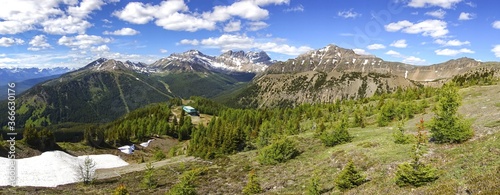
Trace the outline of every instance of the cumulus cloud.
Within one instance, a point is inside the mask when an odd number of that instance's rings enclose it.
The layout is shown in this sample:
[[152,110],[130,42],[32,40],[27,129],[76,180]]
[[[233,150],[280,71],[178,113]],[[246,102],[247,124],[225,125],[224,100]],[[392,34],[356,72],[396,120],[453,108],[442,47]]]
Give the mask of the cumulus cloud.
[[345,18],[354,18],[361,17],[361,14],[354,11],[352,10],[354,9],[349,9],[351,10],[341,11],[340,11],[336,14],[339,16]]
[[496,29],[500,29],[500,20],[498,21],[496,21],[492,23],[492,27]]
[[269,52],[279,53],[289,55],[298,55],[306,52],[313,49],[312,48],[305,46],[296,47],[285,44],[279,44],[275,42],[266,41],[266,40],[257,39],[243,35],[224,34],[219,37],[212,37],[205,39],[199,40],[195,39],[191,40],[185,39],[180,41],[178,44],[193,45],[201,45],[205,47],[212,48],[218,48],[223,51],[232,50],[247,50],[254,49],[261,50]]
[[25,32],[31,30],[41,30],[47,33],[61,35],[78,33],[83,34],[87,28],[93,26],[86,20],[93,11],[100,10],[102,6],[110,2],[114,2],[117,0],[84,0],[80,2],[76,0],[46,0],[42,1],[32,0],[25,0],[23,1],[13,1],[3,2],[3,4],[8,4],[8,6],[0,6],[0,34],[16,34]]
[[473,20],[471,19],[475,18],[475,14],[463,12],[461,12],[459,16],[458,20]]
[[164,49],[160,49],[160,53],[168,53],[168,50]]
[[252,31],[257,31],[265,28],[269,26],[267,23],[260,21],[256,21],[258,22],[252,22],[248,23],[248,27],[247,30]]
[[[186,31],[192,32],[204,29],[205,30],[215,30],[217,22],[224,22],[235,18],[236,17],[256,22],[268,18],[269,14],[268,10],[261,7],[273,4],[277,5],[284,4],[289,4],[289,0],[247,0],[237,1],[227,6],[215,6],[212,11],[197,13],[190,12],[188,7],[183,0],[171,0],[169,1],[162,1],[159,5],[146,4],[139,2],[130,2],[121,10],[113,12],[113,15],[122,20],[136,24],[145,24],[154,21],[155,24],[162,27],[167,30]],[[229,26],[227,32],[236,29],[237,26]]]
[[447,12],[441,9],[439,9],[434,11],[428,12],[426,12],[425,15],[427,15],[435,17],[441,19],[443,19],[446,13]]
[[239,20],[234,20],[236,21],[231,21],[228,23],[226,25],[223,30],[225,31],[223,32],[233,32],[240,31],[241,29],[241,21]]
[[106,31],[103,32],[103,34],[107,35],[111,35],[126,36],[130,36],[135,35],[140,33],[140,32],[131,28],[123,28],[112,32]]
[[398,58],[403,56],[398,52],[393,50],[390,50],[388,51],[384,54],[394,57],[398,57]]
[[500,45],[498,45],[494,46],[495,47],[491,50],[495,55],[496,57],[500,58]]
[[29,43],[30,47],[27,49],[33,51],[37,51],[53,47],[47,42],[47,37],[44,35],[37,35],[32,38],[32,39]]
[[356,48],[352,50],[357,54],[362,55],[372,55],[363,49],[357,48]]
[[450,9],[451,8],[458,3],[462,1],[463,0],[411,0],[408,4],[408,6],[418,8],[426,7],[430,7],[434,6],[441,7],[446,9]]
[[304,10],[304,8],[302,4],[297,5],[299,6],[288,8],[283,10],[283,12],[303,12]]
[[107,52],[111,49],[106,45],[102,45],[95,47],[96,46],[91,47],[90,51],[91,50],[93,52],[98,53]]
[[24,44],[24,40],[18,38],[6,37],[1,37],[0,40],[0,47],[9,47],[15,45],[20,45]]
[[426,63],[426,61],[427,60],[423,59],[413,56],[408,56],[410,57],[405,57],[402,62],[405,63],[415,65],[422,65]]
[[413,23],[406,20],[402,20],[404,21],[400,21],[386,25],[385,26],[386,31],[391,32],[401,31],[406,33],[413,34],[420,34],[420,33],[424,36],[430,36],[435,38],[445,36],[449,32],[447,28],[447,24],[445,21],[439,20],[427,20],[417,23]]
[[476,53],[470,49],[464,48],[457,50],[450,49],[446,48],[447,49],[441,49],[435,50],[436,55],[451,56],[453,56],[464,53]]
[[452,40],[450,40],[446,41],[441,39],[437,39],[433,42],[435,43],[443,46],[455,46],[470,45],[470,42],[468,41],[461,41],[456,39]]
[[111,39],[98,36],[94,35],[90,35],[82,34],[84,35],[79,35],[72,37],[63,36],[58,40],[58,44],[73,48],[86,49],[92,47],[90,46],[98,45],[111,42]]
[[400,48],[406,48],[407,46],[406,40],[404,39],[399,39],[401,40],[397,40],[390,44],[390,46]]
[[375,50],[387,48],[382,44],[371,44],[373,45],[369,45],[368,44],[367,49],[371,50]]

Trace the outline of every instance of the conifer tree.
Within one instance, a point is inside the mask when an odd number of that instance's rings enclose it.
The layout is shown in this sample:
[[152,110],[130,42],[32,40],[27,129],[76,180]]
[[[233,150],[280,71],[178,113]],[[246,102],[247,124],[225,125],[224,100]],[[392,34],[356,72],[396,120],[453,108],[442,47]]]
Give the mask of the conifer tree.
[[458,92],[458,88],[451,83],[444,85],[439,92],[437,96],[437,103],[434,109],[435,115],[431,123],[432,125],[430,130],[434,139],[439,143],[460,143],[465,141],[469,139],[473,136],[473,131],[471,127],[471,124],[464,120],[461,116],[457,114],[458,109],[461,103],[461,98]]
[[350,160],[344,168],[335,179],[335,184],[338,189],[343,191],[344,190],[350,189],[360,185],[365,182],[365,176],[362,175],[353,164],[352,160]]
[[243,194],[248,195],[262,193],[262,189],[256,175],[254,170],[252,170],[248,175],[248,181],[246,185],[243,189]]
[[416,142],[413,147],[412,156],[413,159],[411,163],[403,163],[398,166],[396,173],[396,185],[401,186],[412,185],[417,187],[425,184],[426,183],[435,181],[438,177],[436,169],[428,165],[423,164],[419,159],[425,154],[426,150],[427,137],[423,131],[424,129],[424,122],[422,118],[417,125],[418,131],[416,137]]

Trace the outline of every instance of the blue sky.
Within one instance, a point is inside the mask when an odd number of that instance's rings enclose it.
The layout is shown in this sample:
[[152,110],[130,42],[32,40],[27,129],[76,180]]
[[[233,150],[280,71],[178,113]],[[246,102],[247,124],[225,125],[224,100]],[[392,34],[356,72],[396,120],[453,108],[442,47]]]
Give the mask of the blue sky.
[[218,55],[225,50],[265,51],[275,60],[286,60],[313,49],[319,49],[331,43],[354,50],[358,53],[375,55],[386,60],[419,65],[434,64],[461,57],[469,57],[483,61],[500,61],[500,13],[498,9],[500,2],[484,0],[310,0],[181,0],[153,1],[113,0],[0,0],[0,33],[0,67],[80,67],[95,59],[102,57],[151,63],[163,57],[191,49],[196,49],[210,55]]

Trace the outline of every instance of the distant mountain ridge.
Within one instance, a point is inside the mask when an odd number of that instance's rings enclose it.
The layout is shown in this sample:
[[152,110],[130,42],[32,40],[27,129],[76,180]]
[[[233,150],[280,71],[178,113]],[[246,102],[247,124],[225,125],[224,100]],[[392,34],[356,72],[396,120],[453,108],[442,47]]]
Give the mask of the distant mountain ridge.
[[345,99],[369,97],[376,93],[391,92],[399,88],[408,88],[426,85],[439,85],[455,76],[465,74],[475,70],[482,71],[492,68],[498,70],[500,62],[480,62],[470,58],[460,58],[441,63],[428,66],[419,66],[396,62],[386,61],[376,56],[356,54],[353,50],[339,47],[335,45],[328,45],[320,49],[307,52],[287,61],[274,63],[270,66],[250,84],[248,88],[244,90],[231,101],[238,102],[242,106],[258,107],[291,106],[303,103],[310,103],[331,102],[338,99]]
[[267,67],[273,63],[270,57],[263,51],[260,52],[228,51],[216,57],[203,54],[203,53],[197,50],[190,50],[185,52],[172,54],[168,57],[158,60],[150,65],[149,67],[160,72],[164,71],[173,72],[185,72],[194,71],[201,72],[214,71],[237,72],[251,72],[256,73],[263,72]]

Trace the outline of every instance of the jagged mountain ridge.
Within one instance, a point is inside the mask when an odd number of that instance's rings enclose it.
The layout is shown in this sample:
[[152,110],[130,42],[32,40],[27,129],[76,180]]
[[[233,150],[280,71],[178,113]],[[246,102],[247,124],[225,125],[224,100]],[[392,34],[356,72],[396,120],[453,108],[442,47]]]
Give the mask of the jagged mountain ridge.
[[346,99],[368,97],[381,92],[391,92],[399,88],[408,88],[426,85],[439,85],[457,75],[461,75],[483,67],[489,68],[500,67],[500,63],[483,63],[470,58],[460,58],[441,63],[428,66],[419,66],[396,62],[389,62],[375,56],[357,54],[352,50],[343,48],[333,45],[329,45],[321,49],[310,51],[300,55],[296,58],[282,62],[278,62],[268,67],[264,73],[255,78],[250,86],[239,94],[231,101],[238,101],[240,106],[261,107],[288,106],[307,103],[331,102],[337,99]]
[[197,50],[190,50],[183,53],[175,53],[170,55],[169,57],[163,58],[149,65],[149,67],[158,71],[178,72],[195,71],[201,72],[214,71],[237,72],[251,72],[255,73],[262,72],[273,62],[266,52],[249,52],[239,51],[235,52],[231,51],[226,52],[217,57],[206,55]]
[[275,63],[265,71],[268,74],[274,74],[295,73],[308,71],[329,72],[333,71],[342,72],[359,72],[366,73],[371,72],[385,74],[390,74],[399,76],[416,81],[429,81],[450,78],[458,74],[462,74],[473,68],[480,66],[483,63],[470,58],[462,58],[450,60],[445,62],[428,66],[421,66],[413,65],[397,62],[386,61],[378,57],[370,55],[363,55],[357,54],[352,50],[339,47],[335,45],[329,45],[321,49],[310,51],[295,58],[282,62]]

